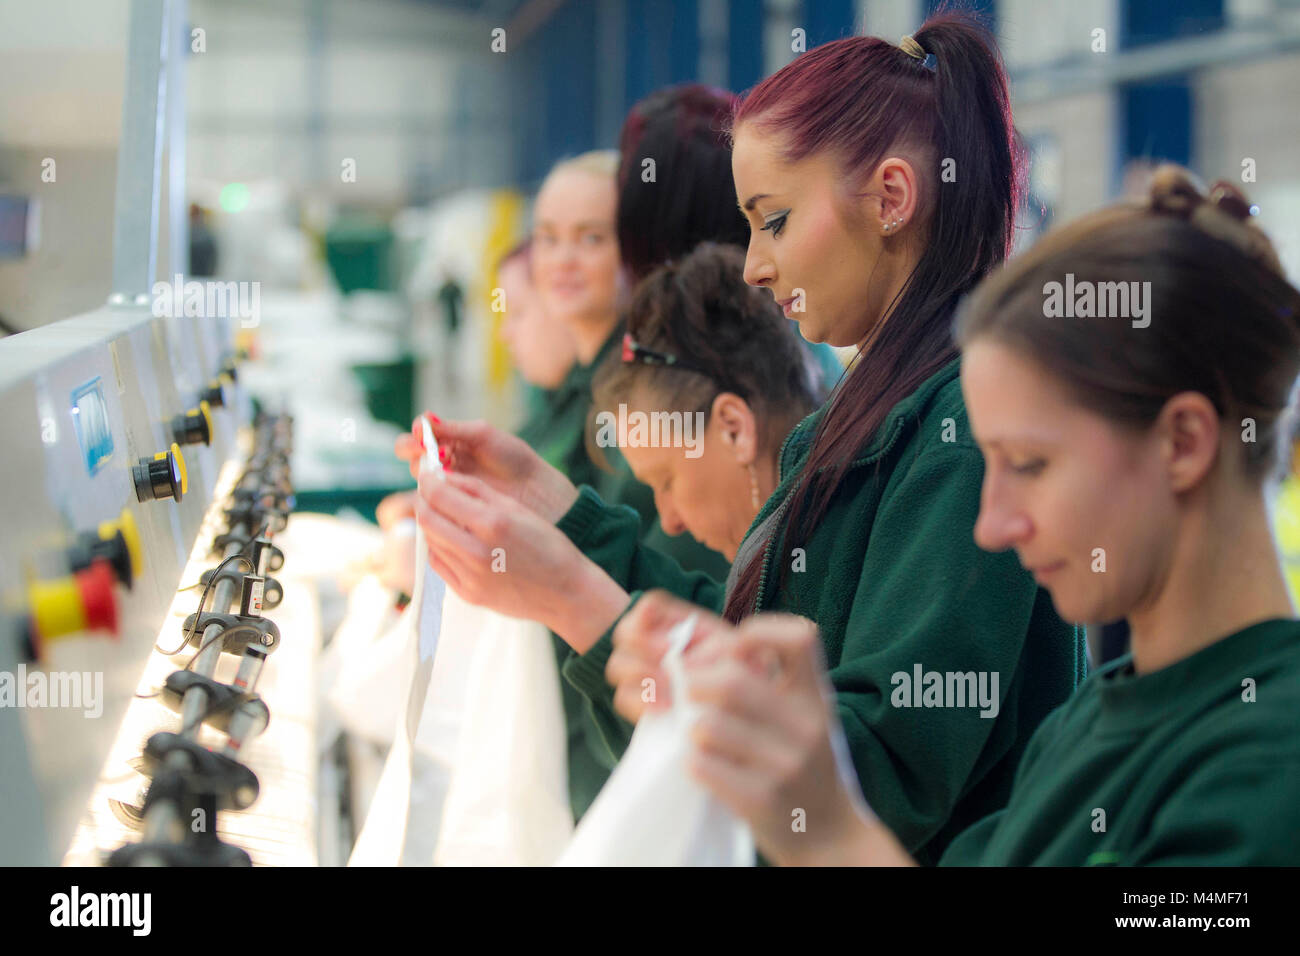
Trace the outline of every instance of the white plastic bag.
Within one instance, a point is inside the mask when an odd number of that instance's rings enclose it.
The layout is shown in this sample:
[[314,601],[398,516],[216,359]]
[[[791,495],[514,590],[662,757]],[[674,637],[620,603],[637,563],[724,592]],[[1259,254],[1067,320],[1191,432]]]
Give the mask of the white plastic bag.
[[435,865],[550,866],[558,857],[574,832],[567,780],[567,736],[554,649],[549,633],[542,625],[470,606],[449,592],[428,709],[439,708],[439,694],[453,689],[439,671],[464,676],[457,747],[434,855]]
[[643,714],[623,758],[581,822],[557,866],[749,866],[755,863],[754,843],[747,824],[739,820],[689,776],[684,762],[691,747],[689,731],[698,715],[698,707],[687,701],[685,673],[680,659],[693,634],[696,618],[693,614],[670,632],[662,665],[672,687],[672,703],[666,711]]

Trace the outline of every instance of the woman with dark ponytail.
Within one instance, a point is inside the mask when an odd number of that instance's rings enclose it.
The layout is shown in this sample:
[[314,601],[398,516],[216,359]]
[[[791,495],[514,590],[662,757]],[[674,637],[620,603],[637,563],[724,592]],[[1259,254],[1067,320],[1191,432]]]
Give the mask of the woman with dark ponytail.
[[[1268,491],[1288,456],[1300,369],[1300,292],[1287,281],[1269,239],[1252,224],[1249,200],[1226,181],[1205,192],[1185,170],[1169,165],[1156,170],[1149,199],[1099,211],[1051,234],[979,286],[962,309],[956,332],[963,351],[962,384],[987,465],[975,539],[990,552],[1014,549],[1068,619],[1130,621],[1132,651],[1100,669],[1039,727],[1025,752],[1007,805],[957,835],[940,861],[945,865],[1220,866],[1300,864],[1300,626],[1271,531]],[[911,862],[896,827],[867,790],[836,772],[840,714],[828,707],[821,647],[809,622],[763,613],[734,628],[713,617],[687,659],[691,695],[701,710],[691,768],[715,795],[750,821],[762,852],[777,863],[882,864]],[[698,608],[655,594],[622,620],[615,641],[638,647]],[[806,808],[808,831],[791,833],[791,806]],[[1068,312],[1050,303],[1068,285],[1078,291]]]
[[[767,609],[794,613],[815,622],[857,782],[878,814],[918,860],[934,862],[957,831],[1005,804],[1017,764],[1036,725],[1072,693],[1084,670],[1082,630],[1065,623],[1012,555],[981,552],[970,535],[979,506],[983,464],[962,403],[951,323],[957,301],[1008,255],[1022,189],[1024,158],[1011,121],[1005,72],[990,34],[965,16],[943,14],[897,46],[876,38],[848,37],[811,50],[755,88],[734,114],[732,166],[738,201],[751,226],[744,281],[768,289],[809,341],[858,347],[858,358],[827,404],[796,426],[780,448],[778,482],[741,544],[726,587],[701,575],[689,575],[638,544],[624,516],[588,488],[575,489],[541,467],[464,455],[469,475],[427,492],[423,519],[434,565],[497,609],[543,618],[579,652],[564,671],[592,700],[593,710],[636,720],[644,706],[639,688],[647,676],[671,694],[658,667],[662,635],[625,640],[611,661],[613,625],[652,588],[662,588],[737,621]],[[494,546],[520,556],[505,574],[488,574]],[[612,748],[624,747],[632,726],[603,723]],[[604,570],[604,577],[583,571],[580,550]],[[569,541],[555,543],[549,523],[556,523]]]

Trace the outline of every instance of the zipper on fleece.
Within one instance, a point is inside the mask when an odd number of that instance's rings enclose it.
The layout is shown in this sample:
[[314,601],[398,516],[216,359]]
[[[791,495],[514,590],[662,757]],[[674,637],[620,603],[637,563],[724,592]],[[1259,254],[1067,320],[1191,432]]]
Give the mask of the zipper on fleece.
[[[766,590],[767,577],[771,556],[774,551],[778,528],[774,528],[773,533],[765,546],[759,587],[754,604],[750,611],[751,615],[761,611]],[[906,420],[901,417],[896,419],[894,428],[887,441],[878,451],[850,462],[849,470],[877,461],[890,451],[898,439]],[[798,481],[786,495],[786,501],[792,495],[798,486]],[[793,431],[787,441],[793,436]]]

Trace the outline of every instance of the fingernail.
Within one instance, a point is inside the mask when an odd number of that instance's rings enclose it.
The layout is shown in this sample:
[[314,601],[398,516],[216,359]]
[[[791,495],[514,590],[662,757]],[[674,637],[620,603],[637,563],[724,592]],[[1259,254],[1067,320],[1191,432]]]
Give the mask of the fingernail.
[[426,414],[430,421],[436,424],[442,424],[441,419],[432,413],[428,412]]

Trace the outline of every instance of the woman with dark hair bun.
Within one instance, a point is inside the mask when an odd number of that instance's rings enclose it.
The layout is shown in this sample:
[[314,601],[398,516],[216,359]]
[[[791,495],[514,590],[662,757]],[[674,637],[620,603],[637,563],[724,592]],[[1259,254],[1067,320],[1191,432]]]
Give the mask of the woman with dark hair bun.
[[777,484],[777,455],[785,435],[827,397],[815,361],[800,345],[800,339],[769,295],[743,282],[744,253],[735,247],[705,242],[684,258],[662,265],[639,284],[628,312],[627,333],[621,358],[599,370],[593,385],[593,408],[608,421],[661,414],[697,417],[704,425],[693,449],[628,443],[621,451],[638,479],[654,490],[656,509],[668,534],[684,530],[732,560],[759,509]]
[[[1250,204],[1233,185],[1220,181],[1207,195],[1185,170],[1167,165],[1156,172],[1148,201],[1105,209],[1052,233],[978,287],[959,317],[963,390],[987,468],[974,538],[988,551],[1014,550],[1068,619],[1130,620],[1132,651],[1097,671],[1038,728],[1024,754],[1008,804],[955,837],[941,861],[944,865],[1300,865],[1300,627],[1272,535],[1267,497],[1290,445],[1300,364],[1300,291],[1287,282],[1268,238],[1250,222]],[[708,636],[686,657],[692,696],[702,708],[693,771],[718,797],[749,819],[764,853],[784,863],[897,864],[910,861],[892,825],[835,766],[840,719],[825,703],[826,677],[815,632],[806,621],[760,614],[734,630],[716,618],[704,623]],[[624,617],[615,641],[639,646],[697,608],[658,594]],[[790,834],[789,806],[807,808],[808,832]],[[1056,300],[1068,284],[1074,291],[1069,310]]]
[[617,224],[621,255],[633,284],[661,264],[691,252],[703,240],[745,248],[750,230],[735,204],[731,170],[731,149],[724,129],[739,99],[729,91],[699,84],[684,84],[656,90],[637,103],[628,113],[620,135],[619,150],[621,157]]
[[[589,696],[594,712],[635,720],[645,706],[635,686],[648,677],[670,693],[659,667],[663,641],[624,642],[618,662],[611,660],[613,626],[652,588],[663,588],[736,621],[769,609],[810,617],[817,626],[854,773],[874,809],[918,860],[933,862],[957,832],[1005,804],[1017,766],[1034,727],[1071,694],[1085,669],[1082,630],[1059,619],[1048,596],[1010,555],[982,552],[968,534],[978,511],[983,464],[963,406],[950,322],[958,300],[1008,255],[1022,189],[1024,156],[1011,121],[1006,76],[992,36],[967,16],[942,14],[896,45],[877,38],[849,37],[812,49],[754,88],[734,114],[732,169],[737,200],[751,227],[743,279],[770,293],[807,340],[857,348],[859,356],[828,402],[789,432],[778,454],[778,482],[741,543],[727,583],[684,573],[642,548],[617,509],[530,460],[503,463],[479,452],[485,442],[455,423],[441,427],[459,476],[426,492],[422,519],[434,568],[482,604],[547,621],[578,652],[565,674]],[[606,719],[601,726],[616,753],[626,746],[631,728]],[[489,554],[499,546],[513,557],[508,574],[491,574]],[[916,682],[916,694],[892,694],[899,680]]]

